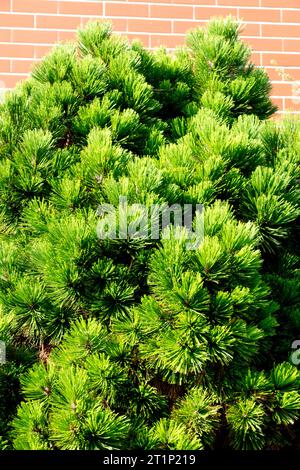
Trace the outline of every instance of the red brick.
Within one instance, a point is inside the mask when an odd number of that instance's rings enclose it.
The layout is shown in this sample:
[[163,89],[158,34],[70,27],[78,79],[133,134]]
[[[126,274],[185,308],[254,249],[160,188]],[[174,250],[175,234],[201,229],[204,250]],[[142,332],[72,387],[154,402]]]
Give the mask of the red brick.
[[192,19],[193,17],[193,8],[188,6],[164,5],[152,5],[150,8],[150,17],[153,18],[166,18],[187,19]]
[[[295,10],[291,11],[287,10],[283,10],[283,22],[291,23],[295,23],[299,22],[300,24],[300,9],[297,11]],[[300,8],[300,3],[299,2],[299,6]]]
[[45,46],[42,45],[38,46],[34,46],[34,57],[37,58],[41,58],[45,55],[50,52],[53,47],[54,46]]
[[196,19],[207,20],[211,18],[211,17],[222,16],[226,16],[230,15],[236,17],[238,16],[238,12],[237,8],[210,8],[200,6],[195,8],[195,17]]
[[244,38],[243,41],[252,47],[253,50],[258,52],[263,51],[282,51],[283,49],[282,45],[283,41],[280,39],[257,38]]
[[148,5],[144,4],[138,5],[130,4],[122,2],[123,3],[106,3],[105,6],[105,15],[108,16],[115,17],[113,16],[134,17],[148,17]]
[[295,80],[299,81],[300,79],[300,68],[292,68],[290,69],[284,69],[284,72],[288,75],[291,80]]
[[[127,30],[127,26],[128,22],[127,18],[113,18],[105,17],[105,21],[110,21],[112,22],[113,30],[119,32],[126,32]],[[83,17],[83,25],[85,20]],[[145,31],[141,31],[139,32],[143,32]],[[133,29],[130,30],[134,31]]]
[[262,65],[269,66],[274,66],[274,68],[278,68],[286,66],[299,66],[300,64],[300,54],[281,54],[263,53],[262,55],[263,61]]
[[12,0],[12,10],[16,12],[21,12],[42,13],[57,13],[58,3],[57,1],[47,0]]
[[59,2],[58,8],[58,12],[61,14],[85,15],[95,15],[95,16],[103,14],[103,6],[102,1],[95,2],[81,1],[73,1],[71,2]]
[[163,36],[159,35],[151,35],[151,47],[157,48],[158,47],[162,46],[168,48],[175,48],[184,44],[185,42],[185,35],[180,36],[176,35],[167,35]]
[[55,31],[32,30],[12,30],[12,42],[21,43],[33,43],[44,44],[42,43],[50,44],[55,43],[58,39],[58,33]]
[[102,17],[96,18],[92,16],[82,16],[81,18],[77,17],[79,21],[78,26],[79,28],[83,28],[87,23],[91,22],[100,21],[104,19]]
[[274,83],[272,86],[272,90],[271,95],[274,96],[293,96],[294,90],[294,88],[292,84],[280,83]]
[[6,59],[1,59],[0,62],[0,72],[4,72],[8,73],[10,70],[10,60]]
[[264,7],[269,7],[288,8],[299,8],[299,0],[261,0],[261,6]]
[[0,75],[0,89],[2,84],[1,82],[3,82],[5,86],[5,88],[14,88],[17,83],[18,82],[22,80],[26,79],[26,75],[14,75],[6,74],[4,75]]
[[143,46],[147,48],[150,47],[150,35],[142,34],[134,34],[128,33],[126,35],[129,41],[131,42],[135,40],[136,40],[140,41],[143,45]]
[[300,111],[300,96],[296,96],[293,98],[285,98],[285,111]]
[[251,55],[251,62],[255,64],[256,66],[260,66],[261,64],[261,54],[259,53],[253,52]]
[[[195,5],[199,5],[199,0],[151,0],[151,3],[161,3],[180,4]],[[216,4],[216,0],[202,0],[204,5],[214,5]],[[132,1],[137,2],[144,2],[147,0],[133,0]],[[118,0],[117,0],[115,1],[120,1]],[[130,0],[127,1],[131,1],[131,0]]]
[[263,24],[262,27],[262,36],[277,37],[298,37],[300,33],[300,29],[299,26],[295,25],[284,25],[286,24],[278,25],[269,25]]
[[185,34],[192,29],[194,29],[201,26],[205,26],[206,23],[203,21],[184,21],[178,22],[180,21],[174,21],[174,33]]
[[34,16],[32,15],[10,14],[1,14],[0,17],[0,27],[10,27],[14,28],[19,27],[33,27],[34,25]]
[[0,43],[3,42],[10,42],[11,36],[11,29],[2,29],[4,30],[0,30]]
[[150,20],[128,19],[128,30],[134,32],[140,32],[167,33],[171,33],[171,21],[157,20]]
[[29,58],[34,57],[34,47],[29,45],[25,45],[5,44],[0,44],[0,56],[2,57],[6,57],[13,58],[15,57],[20,58],[27,57]]
[[284,100],[281,98],[272,98],[272,102],[276,105],[278,106],[278,110],[282,110],[284,107]]
[[272,80],[282,80],[281,70],[274,68],[267,67],[269,68],[264,67],[265,72],[267,73],[271,81]]
[[80,22],[81,22],[80,18],[76,17],[64,16],[37,16],[36,20],[37,24],[37,28],[58,29],[75,29],[80,26]]
[[11,68],[11,72],[16,73],[29,73],[32,69],[34,65],[34,60],[12,60]]
[[223,5],[230,6],[228,5],[237,6],[242,6],[240,5],[247,6],[259,6],[259,0],[218,0],[218,5]]
[[253,24],[245,23],[241,22],[241,37],[246,36],[260,36],[260,25],[258,24]]
[[282,80],[299,80],[300,78],[300,69],[287,69],[283,67],[269,67],[265,69],[269,76],[271,80],[277,80],[275,81]]
[[289,52],[300,52],[300,36],[299,34],[299,39],[284,39],[283,42],[283,50]]
[[[280,10],[262,9],[245,9],[240,8],[239,11],[239,18],[247,21],[266,22],[279,22],[281,21],[281,17]],[[244,5],[243,4],[242,0],[240,1],[241,5]]]
[[60,41],[75,41],[76,39],[76,33],[73,31],[58,31],[57,33],[58,37],[57,40]]
[[0,10],[1,12],[6,11],[10,11],[10,0],[1,0],[0,3]]

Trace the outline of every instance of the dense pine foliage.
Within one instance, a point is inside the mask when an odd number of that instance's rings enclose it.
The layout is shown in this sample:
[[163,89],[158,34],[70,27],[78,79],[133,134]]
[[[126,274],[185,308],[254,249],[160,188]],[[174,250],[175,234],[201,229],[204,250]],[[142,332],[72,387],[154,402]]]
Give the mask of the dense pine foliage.
[[[207,449],[211,448],[258,449],[295,445],[300,412],[299,371],[290,358],[292,341],[299,339],[300,314],[299,233],[300,123],[294,120],[278,121],[266,120],[276,111],[269,98],[270,84],[266,73],[250,64],[250,49],[238,39],[239,27],[232,19],[212,21],[206,30],[197,29],[187,37],[187,46],[170,55],[163,48],[151,53],[135,41],[132,45],[112,34],[109,26],[92,23],[78,33],[78,44],[58,45],[7,98],[0,108],[0,337],[7,345],[7,362],[0,368],[0,448],[5,449]],[[120,196],[126,196],[130,204],[204,204],[204,240],[195,251],[186,249],[187,231],[170,228],[170,237],[159,241],[142,238],[100,240],[95,230],[101,218],[96,208],[103,202],[118,206]]]

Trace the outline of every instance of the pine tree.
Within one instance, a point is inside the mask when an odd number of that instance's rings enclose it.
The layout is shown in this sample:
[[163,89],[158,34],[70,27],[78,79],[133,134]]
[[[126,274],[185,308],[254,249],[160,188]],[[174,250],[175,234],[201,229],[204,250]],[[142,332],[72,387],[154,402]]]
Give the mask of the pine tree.
[[[271,87],[267,74],[250,63],[250,50],[239,38],[239,25],[231,18],[212,21],[205,30],[197,29],[187,37],[187,46],[170,55],[163,49],[147,52],[138,41],[131,44],[113,34],[108,24],[91,23],[77,35],[77,44],[58,45],[6,99],[0,108],[0,337],[6,344],[8,362],[0,367],[0,448],[81,450],[108,449],[271,449],[292,445],[299,436],[300,394],[300,373],[289,356],[300,325],[299,232],[300,199],[299,195],[300,127],[298,120],[267,121],[276,110],[269,97]],[[204,240],[194,249],[188,249],[189,232],[173,223],[156,240],[145,236],[104,239],[98,238],[106,220],[97,209],[102,204],[117,206],[121,196],[148,209],[154,204],[164,207],[203,204],[205,213],[194,216],[194,224],[204,217]],[[142,221],[142,213],[130,215],[133,226]]]

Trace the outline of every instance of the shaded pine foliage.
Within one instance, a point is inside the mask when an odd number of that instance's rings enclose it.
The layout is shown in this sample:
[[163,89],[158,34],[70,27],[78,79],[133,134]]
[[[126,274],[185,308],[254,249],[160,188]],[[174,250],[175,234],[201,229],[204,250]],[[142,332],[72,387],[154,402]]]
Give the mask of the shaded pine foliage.
[[[53,449],[204,449],[224,447],[238,449],[273,449],[295,444],[300,411],[299,371],[290,358],[292,342],[297,339],[300,323],[299,227],[300,125],[296,120],[267,121],[276,109],[268,97],[271,87],[267,75],[250,62],[250,49],[239,40],[239,25],[231,18],[212,21],[205,30],[197,29],[187,37],[187,46],[170,55],[163,49],[152,52],[111,34],[110,25],[92,23],[78,33],[77,44],[58,45],[6,99],[0,108],[0,335],[7,348],[7,362],[0,367],[0,447],[26,450]],[[187,230],[169,226],[169,236],[156,241],[145,237],[101,240],[96,234],[102,219],[97,210],[99,204],[119,205],[119,197],[126,197],[129,204],[170,206],[174,204],[204,204],[204,239],[195,250],[187,249]]]

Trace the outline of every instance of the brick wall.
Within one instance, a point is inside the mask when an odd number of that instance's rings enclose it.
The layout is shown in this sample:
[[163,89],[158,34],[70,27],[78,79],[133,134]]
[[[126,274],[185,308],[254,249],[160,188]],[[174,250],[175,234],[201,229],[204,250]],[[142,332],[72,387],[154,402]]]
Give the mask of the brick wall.
[[300,114],[300,0],[125,0],[0,0],[0,89],[10,89],[20,80],[26,77],[33,63],[39,60],[55,42],[73,38],[77,27],[83,25],[90,19],[103,18],[112,20],[115,31],[125,34],[130,38],[139,37],[147,47],[154,48],[161,44],[171,49],[178,45],[183,44],[186,31],[198,25],[204,25],[212,16],[230,14],[241,19],[245,26],[242,38],[253,47],[253,60],[257,65],[265,67],[273,82],[273,99],[279,106],[281,112],[291,111]]

